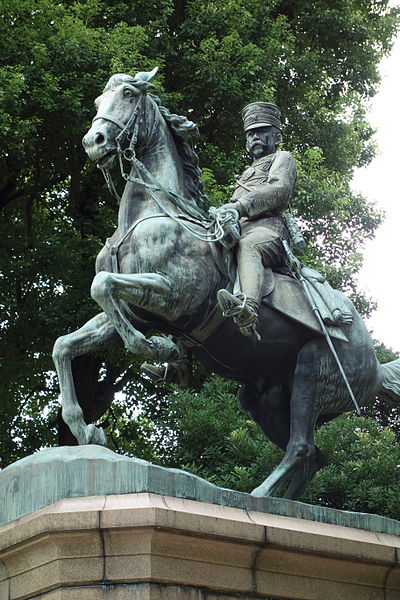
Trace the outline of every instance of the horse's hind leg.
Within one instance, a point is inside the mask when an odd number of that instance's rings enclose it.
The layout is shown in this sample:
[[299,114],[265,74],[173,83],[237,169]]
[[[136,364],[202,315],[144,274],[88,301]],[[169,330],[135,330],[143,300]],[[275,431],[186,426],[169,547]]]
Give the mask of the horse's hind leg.
[[258,425],[269,440],[278,447],[285,451],[289,440],[290,430],[288,395],[281,388],[277,386],[265,392],[258,391],[254,385],[246,384],[241,387],[238,396],[238,401],[241,408],[247,411]]
[[107,441],[104,432],[93,425],[85,423],[83,413],[76,396],[71,365],[73,358],[105,349],[110,346],[113,341],[118,339],[115,329],[105,314],[101,313],[89,321],[80,329],[70,334],[61,337],[56,340],[53,351],[53,359],[57,370],[60,387],[62,407],[62,417],[77,440],[79,444],[98,444],[107,446]]
[[316,460],[316,450],[313,436],[315,420],[315,403],[317,390],[318,370],[318,345],[312,342],[300,351],[294,377],[292,393],[290,401],[290,437],[283,460],[267,479],[251,493],[257,496],[270,496],[279,488],[289,481],[290,483],[287,493],[288,498],[299,494],[307,481],[319,467],[319,456]]
[[[258,424],[270,441],[286,452],[290,437],[290,424],[289,403],[288,394],[283,391],[281,387],[276,386],[268,391],[261,394],[252,386],[246,385],[241,388],[238,398],[241,407],[249,412],[253,418]],[[310,464],[308,470],[301,464],[293,471],[289,485],[284,495],[287,498],[295,499],[299,496],[306,483],[326,462],[324,455],[316,446],[315,463]]]

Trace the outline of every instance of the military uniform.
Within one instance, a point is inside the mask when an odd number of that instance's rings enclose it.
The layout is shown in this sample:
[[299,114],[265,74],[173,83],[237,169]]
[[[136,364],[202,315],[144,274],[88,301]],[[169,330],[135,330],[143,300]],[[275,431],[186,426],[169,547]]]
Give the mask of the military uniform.
[[247,168],[238,180],[232,198],[233,206],[238,209],[241,220],[241,235],[237,256],[241,291],[246,294],[247,298],[259,304],[263,272],[261,267],[283,268],[286,263],[286,256],[282,243],[282,239],[289,241],[289,233],[281,216],[282,212],[287,208],[296,180],[296,168],[294,159],[290,153],[285,151],[278,151],[272,154],[260,158]]
[[[237,181],[231,201],[221,209],[234,208],[239,212],[241,231],[237,254],[240,293],[233,295],[225,290],[219,290],[218,300],[225,316],[234,316],[234,320],[245,335],[252,335],[255,331],[255,325],[260,302],[264,268],[269,267],[273,269],[285,271],[286,255],[282,241],[289,241],[289,233],[281,214],[288,207],[296,180],[296,167],[294,157],[288,152],[275,149],[281,139],[280,132],[280,111],[275,105],[268,103],[251,103],[244,108],[242,112],[244,127],[249,144],[264,146],[262,153],[243,173]],[[268,142],[262,143],[260,131],[275,131],[276,143]],[[251,145],[247,148],[256,157]],[[274,152],[265,155],[267,149]]]
[[232,198],[240,207],[240,212],[245,216],[252,219],[279,217],[288,205],[296,179],[296,169],[295,160],[288,151],[276,151],[275,153],[257,159],[251,166],[246,169],[237,181]]

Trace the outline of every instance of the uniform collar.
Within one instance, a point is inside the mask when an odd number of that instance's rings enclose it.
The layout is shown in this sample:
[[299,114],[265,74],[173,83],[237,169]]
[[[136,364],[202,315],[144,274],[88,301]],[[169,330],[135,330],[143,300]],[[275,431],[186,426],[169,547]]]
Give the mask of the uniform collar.
[[261,157],[253,162],[251,166],[254,167],[258,166],[271,161],[275,157],[276,153],[275,151],[274,153]]

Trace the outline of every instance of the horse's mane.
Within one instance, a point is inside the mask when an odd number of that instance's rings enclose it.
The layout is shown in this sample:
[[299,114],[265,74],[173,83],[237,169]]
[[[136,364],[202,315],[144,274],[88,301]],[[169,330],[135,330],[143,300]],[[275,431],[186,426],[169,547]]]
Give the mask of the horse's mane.
[[[151,93],[147,94],[153,99],[165,121],[172,133],[175,141],[178,153],[181,159],[185,178],[185,187],[187,192],[200,208],[208,198],[204,192],[204,183],[202,179],[198,156],[194,149],[194,140],[199,134],[197,125],[185,117],[174,114],[161,104],[160,98]],[[144,93],[151,89],[155,89],[155,86],[148,81],[139,78],[137,79],[125,74],[116,74],[111,77],[103,91],[114,88],[122,83],[129,83]]]

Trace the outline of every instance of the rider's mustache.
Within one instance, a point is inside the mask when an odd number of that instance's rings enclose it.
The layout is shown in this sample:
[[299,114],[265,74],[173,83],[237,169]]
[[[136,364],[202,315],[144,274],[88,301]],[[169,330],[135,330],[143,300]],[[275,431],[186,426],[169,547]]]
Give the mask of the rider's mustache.
[[254,139],[250,144],[249,147],[250,151],[254,146],[259,145],[265,148],[268,146],[265,143],[258,139]]

